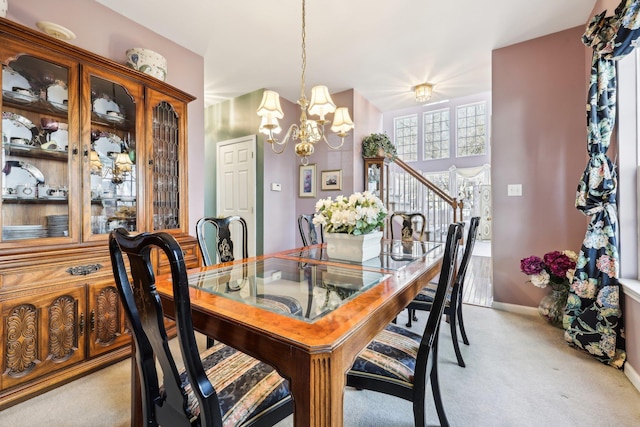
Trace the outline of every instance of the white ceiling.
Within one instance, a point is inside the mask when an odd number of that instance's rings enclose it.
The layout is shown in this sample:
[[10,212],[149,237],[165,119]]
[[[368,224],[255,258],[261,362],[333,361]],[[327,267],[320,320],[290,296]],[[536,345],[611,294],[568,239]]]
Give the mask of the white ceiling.
[[[306,79],[307,97],[313,84],[326,84],[332,93],[352,88],[384,112],[416,105],[411,87],[424,81],[434,84],[433,102],[474,94],[491,89],[491,50],[584,24],[597,0],[307,0],[307,66]],[[95,0],[205,58],[205,105],[209,105],[263,88],[273,89],[292,102],[300,96],[301,60],[301,0]]]

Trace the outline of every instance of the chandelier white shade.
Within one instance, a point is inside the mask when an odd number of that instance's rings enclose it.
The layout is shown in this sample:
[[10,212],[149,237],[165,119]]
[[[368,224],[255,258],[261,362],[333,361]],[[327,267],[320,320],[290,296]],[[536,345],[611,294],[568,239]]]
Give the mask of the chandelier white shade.
[[414,89],[416,102],[422,103],[427,102],[431,98],[432,94],[433,85],[426,83],[415,86]]
[[[343,107],[337,108],[330,95],[328,88],[322,84],[312,88],[310,101],[306,98],[305,91],[306,56],[306,30],[305,17],[306,13],[305,0],[302,0],[302,72],[300,88],[300,97],[297,102],[301,110],[299,122],[291,125],[282,141],[278,141],[275,136],[282,131],[278,121],[284,118],[278,93],[271,90],[265,90],[260,105],[257,110],[257,114],[261,117],[260,132],[267,135],[266,140],[271,146],[272,150],[278,154],[283,153],[290,140],[298,141],[295,146],[295,152],[300,157],[303,165],[308,165],[308,156],[314,153],[314,144],[323,139],[331,149],[339,149],[344,143],[344,139],[354,127],[347,108]],[[326,116],[334,113],[334,119],[331,128],[341,139],[340,144],[333,146],[327,139],[325,133],[325,125],[328,121]],[[316,119],[308,118],[306,114],[319,117]]]

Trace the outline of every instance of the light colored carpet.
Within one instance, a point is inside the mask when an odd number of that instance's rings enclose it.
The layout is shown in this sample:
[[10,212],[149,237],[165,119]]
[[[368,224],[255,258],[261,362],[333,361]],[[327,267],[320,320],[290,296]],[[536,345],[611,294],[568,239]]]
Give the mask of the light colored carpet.
[[[440,340],[439,368],[443,401],[451,426],[559,426],[640,426],[640,394],[622,372],[597,362],[591,357],[567,346],[562,339],[562,331],[547,325],[533,309],[530,314],[517,314],[465,304],[465,319],[471,346],[461,345],[467,368],[460,368],[455,362],[448,325],[443,325]],[[0,412],[0,426],[104,427],[129,426],[130,364],[127,360]],[[390,427],[413,426],[412,405],[406,401],[378,393],[346,389],[344,410],[345,426]],[[427,405],[429,426],[439,425],[429,392]],[[419,322],[414,324],[412,330],[423,328],[427,313],[419,313]],[[292,426],[294,420],[290,417],[280,422],[277,427]],[[400,325],[406,321],[406,310],[398,318]]]

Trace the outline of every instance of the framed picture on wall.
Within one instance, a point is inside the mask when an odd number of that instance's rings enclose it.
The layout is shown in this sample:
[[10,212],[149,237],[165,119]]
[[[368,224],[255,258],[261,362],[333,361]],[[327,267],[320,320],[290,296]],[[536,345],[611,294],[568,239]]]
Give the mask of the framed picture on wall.
[[327,170],[321,172],[321,190],[325,191],[338,190],[342,190],[342,170]]
[[299,197],[316,197],[316,164],[311,164],[309,165],[301,165],[299,172]]

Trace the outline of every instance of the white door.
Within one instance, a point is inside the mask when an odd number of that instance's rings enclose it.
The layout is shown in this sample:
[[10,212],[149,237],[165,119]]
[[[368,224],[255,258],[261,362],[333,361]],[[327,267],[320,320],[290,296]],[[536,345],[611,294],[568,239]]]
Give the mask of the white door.
[[[256,214],[255,210],[256,166],[255,154],[256,142],[256,135],[248,136],[218,143],[217,148],[217,215],[224,217],[235,215],[243,217],[247,223],[248,231],[248,256],[255,256],[256,240]],[[231,237],[234,243],[234,257],[238,259],[242,258],[240,247],[242,241],[239,227],[231,227]]]

